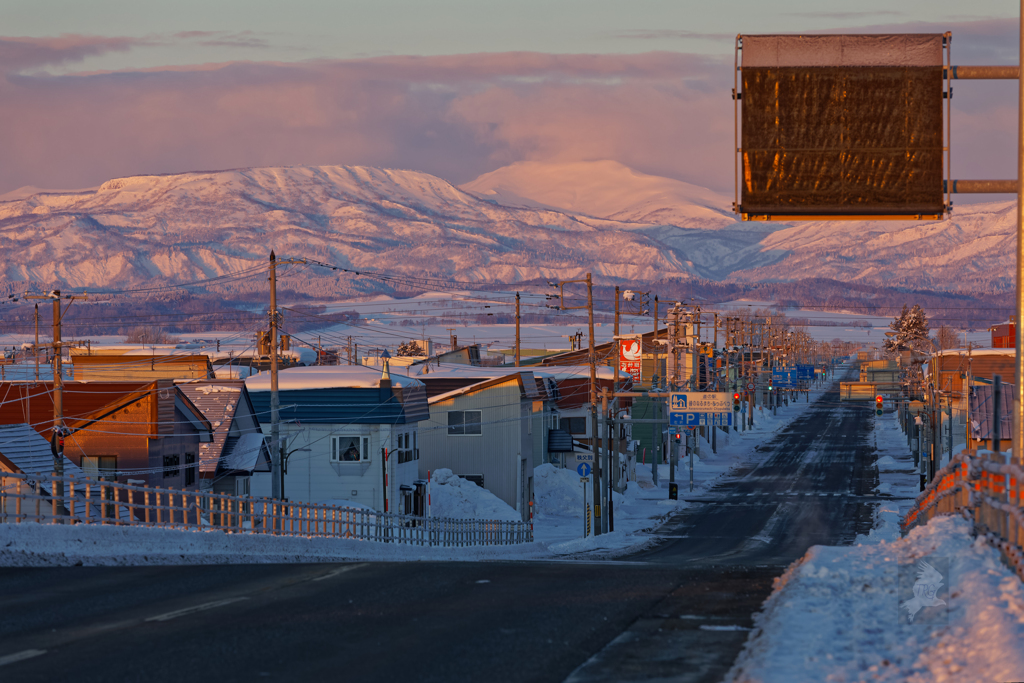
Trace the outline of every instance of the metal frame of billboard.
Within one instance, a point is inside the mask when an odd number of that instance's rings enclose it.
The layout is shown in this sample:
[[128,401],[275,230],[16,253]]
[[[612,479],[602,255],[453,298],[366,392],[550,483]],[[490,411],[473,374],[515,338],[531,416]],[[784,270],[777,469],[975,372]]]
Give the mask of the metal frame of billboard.
[[[941,71],[941,98],[945,100],[945,120],[938,123],[942,137],[941,145],[943,158],[939,163],[941,179],[940,206],[933,205],[927,210],[914,210],[870,209],[844,206],[839,209],[833,206],[821,211],[789,211],[765,212],[745,210],[741,198],[741,187],[744,182],[746,167],[742,142],[742,104],[743,100],[741,52],[743,48],[743,34],[737,34],[734,53],[734,169],[735,191],[733,210],[742,216],[743,220],[761,221],[856,220],[936,220],[943,217],[951,205],[950,195],[952,191],[950,152],[950,82],[946,75],[951,68],[951,34],[947,32],[943,34],[919,34],[855,36],[756,36],[760,39],[777,38],[805,39],[809,41],[833,42],[846,38],[865,41],[907,38],[941,38],[942,62],[933,66]],[[884,60],[877,65],[885,68]],[[817,65],[809,64],[805,68],[812,68]]]

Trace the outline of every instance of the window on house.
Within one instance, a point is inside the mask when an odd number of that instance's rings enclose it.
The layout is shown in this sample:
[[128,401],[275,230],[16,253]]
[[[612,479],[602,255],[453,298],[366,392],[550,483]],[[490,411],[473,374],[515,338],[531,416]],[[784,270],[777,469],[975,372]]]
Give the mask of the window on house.
[[482,435],[481,423],[482,423],[481,411],[468,410],[464,411],[448,411],[448,435]]
[[571,434],[587,434],[587,418],[585,417],[573,417],[563,418],[562,422],[566,423],[567,431]]
[[369,456],[368,439],[355,436],[331,437],[331,451],[330,462],[352,462],[369,461]]
[[193,453],[186,453],[184,457],[185,471],[185,481],[184,485],[187,486],[194,485],[196,480],[196,469],[195,465],[196,461],[196,455]]
[[401,463],[410,462],[419,459],[418,449],[416,447],[416,432],[408,433],[399,433],[396,438],[397,449],[396,447],[398,462]]
[[178,455],[163,456],[163,478],[175,477],[180,474],[180,456]]

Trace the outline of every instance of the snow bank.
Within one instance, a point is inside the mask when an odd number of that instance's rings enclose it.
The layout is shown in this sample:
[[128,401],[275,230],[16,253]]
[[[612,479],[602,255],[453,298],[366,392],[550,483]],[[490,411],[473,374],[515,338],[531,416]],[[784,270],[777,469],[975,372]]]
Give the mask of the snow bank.
[[0,524],[0,566],[110,566],[340,562],[345,561],[475,561],[495,559],[532,559],[551,556],[542,545],[534,543],[509,546],[440,548],[423,547],[342,539],[267,536],[260,534],[230,534],[219,531],[204,531],[158,528],[87,525]]
[[[1024,584],[1002,564],[997,551],[971,536],[971,525],[961,517],[943,516],[892,543],[838,547],[814,546],[779,579],[761,614],[755,617],[755,629],[726,680],[736,683],[810,681],[908,681],[920,683],[951,680],[990,681],[1024,680]],[[911,624],[899,602],[913,596],[914,569],[921,559],[941,569],[945,583],[938,595],[948,606],[925,607]]]
[[[578,473],[570,469],[556,467],[548,462],[534,469],[535,514],[538,518],[546,516],[583,517],[583,503],[584,495],[583,486]],[[593,507],[593,480],[587,483],[587,500]],[[614,503],[618,505],[625,499],[620,493],[613,492]]]
[[442,468],[432,472],[431,495],[431,516],[438,517],[465,519],[480,519],[506,521],[522,521],[522,516],[516,511],[489,491],[478,486],[474,483],[454,475],[450,469]]

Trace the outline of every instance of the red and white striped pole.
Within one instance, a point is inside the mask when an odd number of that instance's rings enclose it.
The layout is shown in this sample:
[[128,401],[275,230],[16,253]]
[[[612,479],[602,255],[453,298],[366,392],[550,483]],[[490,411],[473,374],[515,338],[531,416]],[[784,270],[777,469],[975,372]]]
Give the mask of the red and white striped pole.
[[529,504],[529,515],[530,525],[531,539],[533,538],[534,528],[533,522],[534,512],[534,501],[530,499]]
[[389,499],[388,476],[388,470],[387,466],[388,456],[388,452],[386,448],[382,448],[383,483],[384,485],[383,497],[384,503],[384,511],[385,513],[389,512]]

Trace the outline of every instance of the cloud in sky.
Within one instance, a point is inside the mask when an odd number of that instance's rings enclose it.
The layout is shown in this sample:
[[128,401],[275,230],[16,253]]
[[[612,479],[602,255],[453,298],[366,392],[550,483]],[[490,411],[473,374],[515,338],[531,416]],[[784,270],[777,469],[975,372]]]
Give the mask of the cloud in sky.
[[[25,185],[44,187],[86,187],[123,175],[272,165],[349,164],[418,169],[458,183],[517,160],[613,159],[642,171],[676,178],[732,193],[732,56],[711,57],[672,52],[629,54],[568,55],[521,52],[441,56],[405,56],[282,63],[248,62],[53,76],[40,71],[43,67],[70,63],[106,51],[127,50],[165,40],[260,42],[260,34],[190,32],[142,39],[70,36],[48,39],[0,38],[0,147],[6,154],[0,169],[0,193]],[[956,85],[954,100],[954,175],[961,177],[1010,177],[1014,161],[1002,141],[1013,135],[1014,85],[998,83]],[[1009,22],[992,21],[954,27],[956,63],[1006,63],[1017,42]]]
[[56,37],[48,38],[0,37],[0,72],[7,73],[28,70],[41,67],[80,62],[85,58],[113,52],[126,52],[136,47],[149,44],[147,39],[123,37],[103,37],[67,34]]

